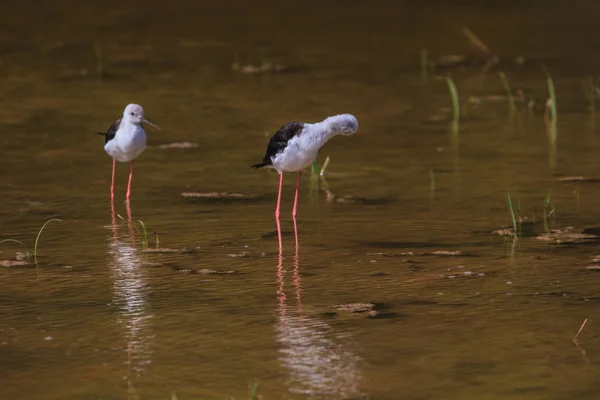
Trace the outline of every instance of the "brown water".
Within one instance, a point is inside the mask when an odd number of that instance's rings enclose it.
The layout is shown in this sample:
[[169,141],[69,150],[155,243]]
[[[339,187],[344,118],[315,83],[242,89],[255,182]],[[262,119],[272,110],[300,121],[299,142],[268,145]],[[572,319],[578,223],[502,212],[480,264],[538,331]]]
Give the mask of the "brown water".
[[[600,189],[596,183],[560,183],[557,176],[598,177],[599,133],[582,89],[582,80],[598,72],[597,6],[591,1],[572,6],[541,2],[494,2],[500,5],[474,6],[474,2],[345,2],[291,1],[277,7],[266,1],[165,2],[65,1],[61,3],[7,0],[0,5],[0,117],[3,200],[0,204],[1,238],[19,239],[31,246],[39,228],[49,218],[63,219],[48,225],[39,243],[39,267],[0,269],[0,397],[8,399],[170,399],[247,398],[249,385],[258,380],[264,399],[339,398],[404,399],[596,399],[598,391],[598,275],[586,267],[598,252],[597,244],[556,246],[529,236],[514,243],[489,232],[510,223],[504,195],[508,190],[540,234],[544,199],[550,190],[556,213],[549,228],[582,227],[598,224]],[[300,249],[295,252],[291,218],[294,176],[287,174],[283,208],[284,258],[278,261],[273,211],[277,186],[277,174],[248,168],[262,158],[269,134],[289,120],[315,121],[339,112],[352,112],[360,121],[359,135],[335,138],[322,149],[319,161],[332,158],[325,177],[333,194],[352,201],[327,203],[324,194],[311,194],[309,172],[304,175],[300,207]],[[148,150],[137,160],[131,214],[159,234],[161,247],[187,251],[172,253],[146,253],[139,232],[132,237],[125,219],[112,224],[109,200],[110,160],[103,150],[103,139],[90,133],[105,130],[129,101],[143,104],[147,117],[164,129],[150,132]],[[446,54],[477,55],[459,29],[468,25],[500,58],[512,86],[538,102],[532,116],[521,102],[516,120],[509,120],[507,101],[488,97],[504,93],[496,70],[484,74],[478,65],[437,70],[452,73],[464,104],[472,101],[456,135],[447,127],[453,113],[445,81],[422,82],[418,53],[425,47],[433,59]],[[550,141],[542,111],[548,88],[540,63],[549,67],[556,85],[559,114],[556,143]],[[275,59],[289,68],[281,74],[248,75],[231,70],[236,59],[243,64]],[[245,199],[189,199],[181,192],[232,192],[256,197]],[[128,168],[119,164],[116,212],[127,219],[124,197]],[[377,318],[328,307],[355,302],[376,304]],[[14,258],[18,245],[2,243],[2,258]],[[160,145],[186,141],[199,147],[166,150]],[[578,348],[571,340],[586,317]],[[460,251],[462,256],[431,255],[437,250]],[[525,56],[522,67],[510,61]],[[207,269],[235,274],[205,274]]]

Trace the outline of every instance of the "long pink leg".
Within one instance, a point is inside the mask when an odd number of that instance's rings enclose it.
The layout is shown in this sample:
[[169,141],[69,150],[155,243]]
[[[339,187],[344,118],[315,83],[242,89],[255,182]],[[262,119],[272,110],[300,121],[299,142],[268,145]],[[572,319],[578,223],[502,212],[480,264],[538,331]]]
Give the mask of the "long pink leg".
[[129,201],[131,196],[131,191],[132,179],[134,167],[134,161],[132,160],[131,162],[129,179],[126,197],[127,201]]
[[111,190],[111,203],[113,203],[113,208],[114,206],[115,188],[115,184],[116,164],[116,160],[113,159],[112,175]]
[[296,244],[296,248],[298,248],[299,244],[298,236],[297,223],[296,217],[297,215],[297,209],[299,193],[300,183],[301,179],[302,171],[298,171],[298,177],[296,189],[294,205],[293,210],[293,218],[295,234]]
[[279,247],[280,253],[281,254],[283,248],[282,247],[282,237],[280,219],[280,208],[282,192],[283,182],[283,172],[281,172],[280,175],[280,180],[278,196],[277,204],[275,213],[278,232]]

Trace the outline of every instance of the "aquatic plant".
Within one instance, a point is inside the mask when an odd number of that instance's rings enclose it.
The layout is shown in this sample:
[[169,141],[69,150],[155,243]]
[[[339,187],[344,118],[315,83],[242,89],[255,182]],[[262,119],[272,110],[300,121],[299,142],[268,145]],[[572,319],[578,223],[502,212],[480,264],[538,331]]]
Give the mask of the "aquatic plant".
[[460,118],[460,105],[459,101],[458,92],[454,81],[450,75],[444,77],[448,85],[450,92],[452,101],[453,115],[453,120],[454,124],[458,125]]
[[51,222],[54,221],[58,222],[62,222],[62,220],[53,218],[45,222],[39,230],[36,237],[34,244],[33,253],[31,253],[26,245],[21,241],[14,239],[5,239],[0,242],[0,244],[7,242],[12,242],[20,244],[24,248],[26,252],[24,254],[25,259],[30,260],[32,255],[35,263],[37,264],[37,257],[39,240],[42,232],[46,226]]
[[[148,234],[145,223],[141,220],[137,220],[135,224],[133,224],[134,229],[141,235],[142,235],[142,245],[143,249],[148,248]],[[138,223],[141,227],[141,229],[138,228]]]
[[511,119],[514,117],[516,110],[515,102],[513,94],[505,74],[501,71],[500,73],[499,71],[499,76],[502,83],[502,85],[507,95],[507,97],[509,105],[509,118]]
[[544,64],[542,64],[542,68],[546,76],[548,88],[549,98],[546,107],[550,110],[550,114],[551,120],[554,124],[557,120],[557,104],[556,99],[555,88],[553,80],[551,75],[548,70]]
[[260,385],[259,381],[256,381],[254,382],[249,394],[250,396],[250,400],[259,400],[260,398],[258,392]]
[[[506,193],[506,198],[507,204],[511,218],[513,227],[513,234],[516,239],[518,237],[517,222],[518,220],[517,215],[518,215],[515,211],[509,192]],[[519,208],[518,212],[520,212],[520,200],[519,203]]]
[[544,200],[543,207],[543,219],[544,229],[547,234],[551,233],[550,232],[548,221],[549,217],[555,213],[555,209],[553,206],[551,210],[550,211],[551,192],[551,188],[548,193],[548,194]]
[[331,160],[329,156],[327,156],[321,168],[320,169],[316,160],[311,166],[311,180],[310,191],[312,196],[318,196],[319,191],[321,186],[326,186],[328,190],[328,184],[325,178],[325,172]]

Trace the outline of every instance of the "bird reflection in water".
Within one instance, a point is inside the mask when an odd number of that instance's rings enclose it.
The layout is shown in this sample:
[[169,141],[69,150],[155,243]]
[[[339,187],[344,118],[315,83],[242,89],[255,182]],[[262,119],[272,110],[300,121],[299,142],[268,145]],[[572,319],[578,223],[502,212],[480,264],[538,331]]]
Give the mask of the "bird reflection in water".
[[151,321],[153,316],[147,300],[150,289],[147,281],[146,272],[139,255],[139,251],[135,246],[135,239],[129,202],[127,202],[129,240],[125,240],[119,236],[119,229],[113,203],[112,210],[112,234],[109,238],[110,243],[108,251],[110,267],[113,279],[113,305],[118,307],[116,321],[124,342],[123,345],[126,350],[126,359],[127,371],[124,377],[127,381],[131,393],[136,398],[134,381],[141,376],[152,361],[152,343],[154,339]]
[[282,366],[289,371],[289,391],[301,395],[314,397],[343,398],[361,395],[360,388],[361,375],[360,366],[361,359],[352,351],[353,344],[349,337],[345,337],[342,344],[335,336],[335,332],[329,325],[313,316],[306,316],[303,311],[301,299],[302,295],[301,282],[299,271],[299,247],[297,241],[293,267],[292,282],[295,290],[296,310],[288,309],[287,298],[285,288],[285,271],[283,265],[283,257],[281,251],[278,258],[277,281],[279,285],[277,293],[278,305],[278,320],[276,325],[277,339],[280,344],[279,361]]

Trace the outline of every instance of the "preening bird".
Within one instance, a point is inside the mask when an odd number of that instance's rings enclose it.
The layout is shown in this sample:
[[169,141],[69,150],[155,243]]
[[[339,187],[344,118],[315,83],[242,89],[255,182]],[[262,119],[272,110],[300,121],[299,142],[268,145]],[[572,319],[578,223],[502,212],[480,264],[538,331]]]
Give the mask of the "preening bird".
[[358,129],[358,121],[352,114],[341,114],[339,115],[331,116],[318,123],[291,122],[280,128],[270,139],[267,150],[262,162],[251,166],[256,169],[261,167],[274,168],[280,175],[279,191],[275,215],[278,231],[280,249],[282,245],[280,221],[280,206],[284,172],[298,172],[293,214],[296,241],[298,240],[296,220],[300,181],[303,170],[315,161],[319,150],[329,139],[336,135],[354,135]]

